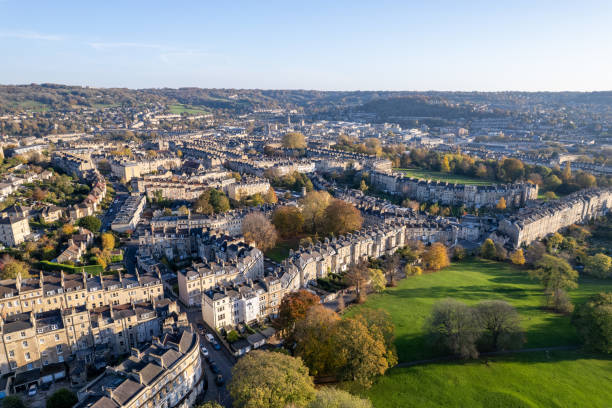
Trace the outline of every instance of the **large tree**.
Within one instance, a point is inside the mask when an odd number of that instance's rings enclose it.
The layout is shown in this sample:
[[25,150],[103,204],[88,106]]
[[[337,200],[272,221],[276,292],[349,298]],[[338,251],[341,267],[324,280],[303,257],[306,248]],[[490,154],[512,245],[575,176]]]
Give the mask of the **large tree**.
[[612,272],[612,258],[602,253],[597,253],[597,254],[587,257],[585,261],[585,272],[592,275],[602,279],[606,278],[610,276]]
[[110,250],[114,249],[115,245],[115,238],[113,234],[111,233],[103,233],[101,236],[102,249],[106,250]]
[[576,327],[579,335],[587,348],[609,354],[612,353],[612,293],[601,293],[593,296],[585,303],[577,307],[572,317],[572,322]]
[[242,224],[242,232],[247,242],[254,243],[262,252],[275,246],[277,239],[277,233],[274,227],[263,213],[259,212],[253,212],[244,217]]
[[101,221],[98,217],[94,216],[86,216],[81,218],[77,221],[77,225],[87,229],[88,230],[95,233],[99,231],[101,227]]
[[312,191],[299,201],[302,208],[302,212],[304,219],[306,229],[313,233],[322,231],[324,226],[324,220],[325,210],[329,205],[333,199],[329,193],[325,191]]
[[302,231],[304,224],[304,218],[299,208],[292,206],[281,206],[274,211],[272,218],[272,223],[283,238],[295,236]]
[[27,408],[27,407],[21,398],[17,395],[11,395],[4,397],[2,400],[1,407],[4,408]]
[[483,243],[480,248],[480,255],[482,258],[489,259],[496,259],[497,255],[497,252],[495,244],[492,239],[488,238],[483,242]]
[[530,276],[539,280],[544,287],[548,297],[548,304],[555,310],[562,312],[572,311],[572,307],[565,290],[576,288],[577,286],[578,273],[571,267],[565,259],[546,254],[536,263],[536,269],[529,271]]
[[283,333],[287,335],[291,334],[297,321],[305,318],[307,312],[311,307],[320,303],[320,298],[309,291],[303,289],[298,291],[285,294],[281,301],[279,308],[279,312],[275,324]]
[[254,350],[239,360],[232,370],[232,380],[228,387],[235,408],[284,408],[288,406],[299,407],[306,407],[315,396],[315,391],[313,381],[301,359],[278,353]]
[[303,134],[299,132],[290,132],[283,135],[282,141],[283,147],[288,148],[294,148],[301,149],[306,148],[306,143],[305,138]]
[[423,260],[427,268],[433,270],[438,270],[446,267],[450,265],[447,248],[442,243],[436,242],[431,245],[425,252],[423,255]]
[[46,408],[72,408],[78,401],[77,395],[73,392],[65,388],[61,388],[52,394],[46,401]]
[[304,363],[309,367],[311,375],[316,376],[334,375],[338,367],[338,362],[336,349],[335,345],[337,325],[340,320],[339,316],[335,312],[328,308],[321,305],[314,305],[308,309],[305,317],[297,321],[294,332],[293,337],[296,343],[295,354],[303,359]]
[[344,277],[348,284],[355,287],[357,294],[357,298],[358,302],[363,302],[366,297],[366,289],[365,284],[370,280],[370,274],[367,262],[363,261],[360,261],[349,266],[349,267]]
[[525,340],[523,332],[520,325],[520,318],[515,308],[505,301],[495,300],[487,300],[479,303],[476,307],[476,311],[479,322],[483,331],[479,340],[479,345],[485,350],[504,350],[517,349],[521,347]]
[[326,232],[336,235],[341,235],[360,229],[363,222],[362,216],[355,206],[343,200],[333,200],[329,206],[325,210],[324,216]]
[[12,257],[8,255],[5,255],[2,261],[3,265],[0,275],[2,279],[15,279],[20,274],[22,278],[26,278],[30,277],[29,269],[29,265],[22,261],[17,260]]
[[382,333],[374,331],[370,331],[365,322],[361,319],[344,319],[339,322],[337,331],[336,342],[336,347],[339,364],[339,368],[337,374],[339,380],[355,381],[363,386],[367,387],[371,386],[374,376],[383,375],[389,366],[387,358],[387,353]]
[[439,301],[434,305],[431,314],[425,325],[426,331],[430,337],[434,346],[447,350],[463,358],[476,358],[478,355],[477,342],[482,331],[477,314],[474,309],[461,302],[451,299]]
[[353,317],[360,320],[365,324],[372,333],[381,333],[386,349],[386,356],[389,368],[397,364],[397,353],[395,345],[395,328],[390,315],[387,311],[380,309],[363,308]]

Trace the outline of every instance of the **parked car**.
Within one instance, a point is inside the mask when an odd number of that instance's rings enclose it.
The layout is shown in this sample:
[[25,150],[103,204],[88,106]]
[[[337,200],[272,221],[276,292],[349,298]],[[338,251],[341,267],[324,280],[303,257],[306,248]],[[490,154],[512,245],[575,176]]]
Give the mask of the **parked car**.
[[220,348],[221,348],[219,343],[216,341],[215,341],[211,344],[213,344],[213,348],[216,350],[220,350]]
[[208,342],[213,343],[215,342],[214,336],[210,333],[206,333],[205,338],[206,338]]
[[220,371],[218,367],[215,362],[211,362],[210,365],[211,371],[215,374],[219,374]]
[[225,382],[224,378],[223,378],[222,374],[218,374],[215,379],[215,382],[217,386],[222,386]]
[[28,390],[28,396],[33,396],[37,394],[37,385],[35,384],[31,384]]
[[201,351],[204,357],[208,357],[209,353],[206,347],[202,346],[201,347]]
[[198,333],[203,334],[203,330],[204,330],[203,326],[201,324],[197,324],[197,327]]
[[49,390],[51,387],[52,383],[50,382],[45,382],[47,383],[42,383],[41,388],[41,390]]

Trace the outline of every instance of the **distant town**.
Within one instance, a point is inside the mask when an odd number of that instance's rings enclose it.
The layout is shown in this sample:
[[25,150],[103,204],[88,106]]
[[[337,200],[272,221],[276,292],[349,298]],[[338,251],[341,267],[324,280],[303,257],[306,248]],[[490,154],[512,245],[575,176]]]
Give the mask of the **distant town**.
[[68,406],[97,408],[174,407],[327,407],[325,401],[348,401],[342,407],[405,406],[401,401],[418,393],[418,388],[398,391],[396,405],[383,404],[407,366],[419,365],[426,370],[445,360],[448,370],[462,370],[460,362],[498,367],[517,355],[557,362],[588,357],[609,364],[612,275],[612,93],[339,92],[179,89],[104,89],[35,84],[0,87],[0,332],[0,397],[15,398],[30,407],[49,407],[49,398],[73,401]]

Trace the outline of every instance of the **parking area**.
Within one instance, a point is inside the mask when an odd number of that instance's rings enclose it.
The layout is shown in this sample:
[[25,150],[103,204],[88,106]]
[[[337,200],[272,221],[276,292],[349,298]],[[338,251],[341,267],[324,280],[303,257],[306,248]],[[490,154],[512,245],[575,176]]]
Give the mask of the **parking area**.
[[46,400],[56,391],[62,388],[66,388],[76,393],[77,389],[73,389],[70,384],[69,380],[64,380],[49,384],[49,388],[43,387],[37,387],[37,393],[33,396],[29,396],[27,391],[15,394],[21,397],[26,406],[30,408],[46,408]]

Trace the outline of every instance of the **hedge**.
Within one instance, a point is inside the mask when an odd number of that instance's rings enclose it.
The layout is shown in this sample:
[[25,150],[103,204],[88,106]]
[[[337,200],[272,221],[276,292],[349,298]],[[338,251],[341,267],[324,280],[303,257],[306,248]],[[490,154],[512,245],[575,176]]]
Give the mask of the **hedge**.
[[53,271],[63,270],[69,273],[80,273],[84,271],[89,274],[97,275],[104,271],[101,265],[97,265],[75,266],[46,261],[40,261],[41,269]]

